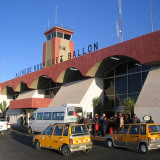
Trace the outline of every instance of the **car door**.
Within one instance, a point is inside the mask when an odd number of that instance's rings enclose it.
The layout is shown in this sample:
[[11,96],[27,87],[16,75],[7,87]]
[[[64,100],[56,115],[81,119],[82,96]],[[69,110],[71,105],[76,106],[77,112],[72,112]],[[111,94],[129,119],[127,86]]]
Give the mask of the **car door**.
[[63,130],[64,127],[59,125],[57,127],[56,125],[52,138],[52,145],[51,143],[52,148],[59,149],[63,143],[63,138],[62,134]]
[[54,128],[54,126],[50,126],[43,132],[40,142],[43,147],[45,147],[50,148],[52,143],[52,135]]
[[135,148],[135,150],[138,146],[139,142],[139,137],[140,125],[131,125],[129,132],[129,134],[127,136],[127,148]]
[[126,147],[126,140],[129,127],[129,125],[124,125],[124,126],[120,128],[117,132],[117,134],[115,134],[114,138],[114,142],[116,146]]

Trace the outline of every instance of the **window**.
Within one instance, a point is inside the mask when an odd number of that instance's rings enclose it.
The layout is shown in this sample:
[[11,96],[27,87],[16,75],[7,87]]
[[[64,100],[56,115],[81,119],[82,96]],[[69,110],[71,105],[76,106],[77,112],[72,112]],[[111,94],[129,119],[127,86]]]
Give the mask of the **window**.
[[146,135],[146,125],[141,125],[141,135]]
[[63,38],[63,33],[59,32],[57,32],[57,37],[62,38]]
[[35,120],[36,118],[36,113],[33,113],[35,114],[31,116],[30,119],[31,120]]
[[53,32],[52,34],[52,38],[56,37],[56,32]]
[[43,120],[51,120],[51,112],[44,112],[43,116]]
[[115,80],[115,90],[116,94],[122,94],[127,93],[127,76],[119,76],[121,77],[116,77]]
[[150,125],[148,126],[150,134],[152,132],[160,132],[160,125]]
[[54,131],[54,126],[49,126],[44,132],[43,134],[46,135],[52,135],[53,129]]
[[138,74],[132,74],[128,76],[128,84],[129,82],[128,91],[129,93],[140,92],[142,87],[141,73],[136,73]]
[[51,38],[51,34],[47,35],[47,40],[50,40]]
[[56,126],[54,133],[54,135],[58,136],[62,136],[63,126]]
[[63,136],[68,136],[68,126],[65,126],[64,129]]
[[135,61],[132,61],[128,62],[128,72],[131,73],[140,72],[141,70],[141,64]]
[[118,130],[118,132],[116,133],[121,134],[127,134],[129,127],[129,125],[126,125],[122,127]]
[[137,125],[132,125],[130,129],[129,135],[130,134],[139,134],[139,126]]
[[64,35],[64,39],[70,40],[71,39],[71,35],[65,34]]
[[105,79],[104,82],[104,89],[105,95],[114,95],[114,87],[115,89],[114,85],[115,87],[114,82],[114,78],[109,78],[111,79]]
[[123,63],[121,64],[115,68],[115,75],[117,76],[118,75],[122,75],[127,73],[127,63]]
[[38,114],[37,112],[37,118],[35,119],[39,120],[42,120],[43,114],[43,112],[39,112]]
[[85,125],[82,125],[78,126],[73,126],[71,129],[72,134],[86,133],[88,132],[88,131]]
[[52,115],[52,120],[64,120],[64,112],[53,112]]

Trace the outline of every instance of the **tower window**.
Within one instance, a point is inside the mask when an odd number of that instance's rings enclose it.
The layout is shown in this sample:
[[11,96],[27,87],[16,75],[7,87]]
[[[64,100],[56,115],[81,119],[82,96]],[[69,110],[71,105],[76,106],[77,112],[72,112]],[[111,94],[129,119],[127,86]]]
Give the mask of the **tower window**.
[[52,38],[56,37],[56,32],[53,32],[52,34]]
[[57,32],[57,37],[62,38],[63,38],[63,33],[59,32]]
[[51,35],[50,33],[47,37],[47,40],[50,40],[51,39]]
[[71,39],[71,35],[65,34],[64,35],[64,39],[70,40]]

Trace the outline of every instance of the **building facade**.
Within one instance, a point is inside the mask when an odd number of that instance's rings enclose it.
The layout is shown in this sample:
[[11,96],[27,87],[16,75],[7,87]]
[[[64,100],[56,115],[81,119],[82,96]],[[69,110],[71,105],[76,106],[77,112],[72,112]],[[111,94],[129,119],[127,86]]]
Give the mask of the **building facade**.
[[13,124],[18,124],[22,115],[25,114],[26,118],[26,123],[28,123],[30,117],[35,109],[43,107],[52,107],[66,103],[74,103],[84,105],[91,107],[93,98],[100,97],[104,105],[102,111],[110,115],[124,110],[122,103],[125,98],[130,97],[136,101],[135,112],[141,119],[145,115],[149,115],[151,114],[155,122],[160,122],[158,118],[160,97],[159,93],[160,87],[159,83],[160,69],[160,31],[158,31],[117,44],[115,45],[98,50],[98,44],[90,45],[88,47],[88,55],[82,51],[81,55],[78,51],[78,58],[74,48],[74,44],[71,40],[72,34],[75,32],[56,26],[45,32],[46,41],[43,45],[43,52],[42,69],[24,75],[2,83],[0,85],[0,97],[1,101],[6,100],[9,108],[6,114],[10,115]]

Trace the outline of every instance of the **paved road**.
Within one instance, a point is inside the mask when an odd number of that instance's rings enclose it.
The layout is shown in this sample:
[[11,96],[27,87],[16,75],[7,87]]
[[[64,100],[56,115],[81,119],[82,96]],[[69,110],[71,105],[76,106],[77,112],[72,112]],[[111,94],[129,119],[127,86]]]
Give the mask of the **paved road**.
[[51,150],[46,149],[42,149],[39,151],[37,151],[33,148],[32,143],[32,136],[13,130],[11,130],[4,134],[5,135],[0,135],[0,160],[63,160],[67,159],[72,160],[106,160],[104,159],[113,160],[159,160],[160,158],[160,151],[151,151],[151,152],[147,154],[143,154],[139,153],[138,152],[115,148],[111,149],[106,148],[103,142],[94,141],[93,144],[94,142],[93,150],[89,153],[85,154],[87,153],[78,152],[73,154],[68,158],[63,157],[59,152]]

